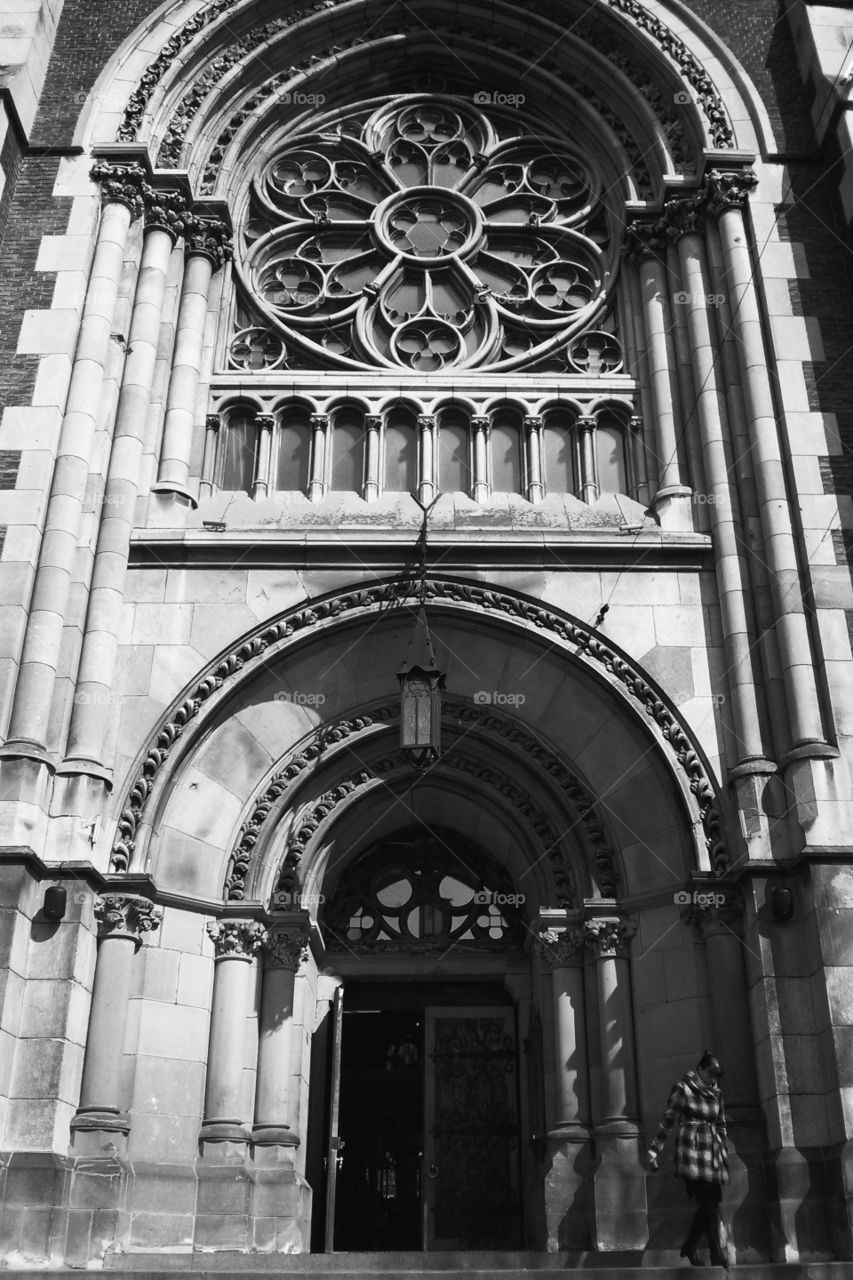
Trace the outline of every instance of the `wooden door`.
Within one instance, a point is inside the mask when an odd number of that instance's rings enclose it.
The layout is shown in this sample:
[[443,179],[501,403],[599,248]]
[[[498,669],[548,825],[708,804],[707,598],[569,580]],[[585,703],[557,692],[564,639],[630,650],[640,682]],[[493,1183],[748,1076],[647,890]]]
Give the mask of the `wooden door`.
[[426,1009],[424,1177],[423,1182],[424,1244],[426,1250],[520,1249],[522,1230],[519,1166],[518,1109],[518,1064],[515,1011],[511,1009],[436,1007]]

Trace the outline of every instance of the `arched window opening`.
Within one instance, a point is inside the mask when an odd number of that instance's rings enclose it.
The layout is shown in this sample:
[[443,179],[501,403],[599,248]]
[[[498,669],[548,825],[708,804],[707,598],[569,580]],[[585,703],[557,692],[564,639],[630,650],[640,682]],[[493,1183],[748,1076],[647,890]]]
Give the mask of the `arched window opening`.
[[516,415],[510,412],[501,412],[493,421],[491,432],[492,470],[492,491],[500,493],[520,493],[522,488],[521,431]]
[[332,441],[331,489],[338,492],[349,491],[362,492],[364,471],[364,424],[359,415],[352,411],[339,413],[334,419]]
[[439,488],[442,493],[462,492],[469,493],[471,484],[470,442],[467,422],[459,414],[444,414],[441,419],[439,427],[438,455]]
[[628,493],[628,483],[624,430],[616,417],[609,414],[598,418],[595,435],[596,443],[596,458],[599,493]]
[[279,429],[275,487],[279,490],[307,492],[310,480],[311,438],[311,428],[303,415],[288,413],[281,418]]
[[576,455],[576,435],[573,422],[567,415],[549,415],[545,423],[542,435],[542,441],[545,487],[546,493],[555,494],[569,493],[576,494],[578,490],[578,471]]
[[387,422],[385,433],[384,491],[394,493],[410,493],[415,490],[417,483],[417,436],[414,419],[411,414],[404,412],[396,412]]
[[221,489],[228,491],[244,491],[251,494],[255,477],[258,446],[258,435],[253,413],[246,411],[239,411],[228,416],[224,433],[221,475]]

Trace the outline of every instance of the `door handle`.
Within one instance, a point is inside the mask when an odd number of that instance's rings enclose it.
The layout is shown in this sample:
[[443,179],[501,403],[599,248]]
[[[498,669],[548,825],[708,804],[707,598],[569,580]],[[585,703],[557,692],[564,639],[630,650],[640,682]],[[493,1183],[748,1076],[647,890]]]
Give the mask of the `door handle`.
[[436,1178],[438,1175],[438,1169],[435,1164],[431,1164],[427,1171],[427,1176],[432,1179]]

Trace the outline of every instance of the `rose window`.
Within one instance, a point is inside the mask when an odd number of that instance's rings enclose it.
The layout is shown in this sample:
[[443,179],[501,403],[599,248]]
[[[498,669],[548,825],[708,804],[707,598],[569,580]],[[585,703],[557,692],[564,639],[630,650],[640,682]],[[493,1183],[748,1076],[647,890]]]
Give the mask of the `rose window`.
[[[244,306],[252,299],[255,326],[267,325],[303,363],[320,368],[380,367],[425,373],[464,368],[535,368],[589,334],[588,346],[566,367],[604,372],[619,366],[619,348],[606,315],[617,255],[611,219],[595,172],[564,140],[542,135],[541,126],[526,130],[517,110],[484,112],[467,100],[413,95],[368,112],[323,115],[312,130],[292,137],[256,179],[242,216],[242,250],[236,269]],[[244,336],[238,363],[258,368],[259,356],[247,362]]]

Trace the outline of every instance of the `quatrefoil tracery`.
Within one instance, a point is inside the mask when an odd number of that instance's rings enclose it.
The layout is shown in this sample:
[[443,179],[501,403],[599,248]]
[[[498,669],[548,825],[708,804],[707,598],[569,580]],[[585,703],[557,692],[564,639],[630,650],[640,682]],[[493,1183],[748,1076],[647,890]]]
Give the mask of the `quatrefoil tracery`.
[[[298,136],[268,166],[255,184],[244,220],[244,256],[237,268],[248,293],[256,298],[288,343],[319,351],[341,367],[375,365],[423,372],[444,368],[524,368],[590,327],[603,308],[615,258],[595,177],[561,140],[533,138],[486,116],[472,104],[413,96],[409,103],[388,103],[366,117],[323,119],[321,131]],[[613,365],[592,352],[593,367]]]

